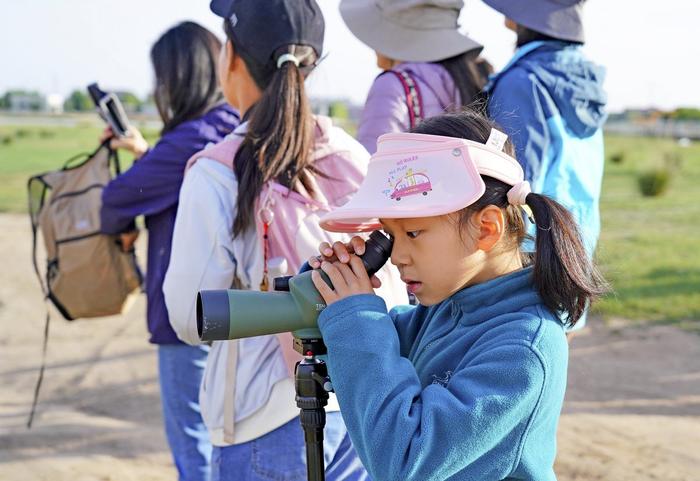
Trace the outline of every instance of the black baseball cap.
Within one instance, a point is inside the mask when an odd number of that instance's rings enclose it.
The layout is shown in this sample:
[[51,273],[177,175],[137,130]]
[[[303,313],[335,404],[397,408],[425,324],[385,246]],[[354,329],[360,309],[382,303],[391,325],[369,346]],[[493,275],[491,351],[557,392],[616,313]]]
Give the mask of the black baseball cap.
[[232,28],[235,46],[262,66],[274,62],[273,55],[278,48],[292,44],[307,45],[313,48],[318,58],[322,55],[325,24],[321,10],[315,0],[211,0],[210,7],[213,13],[227,20]]

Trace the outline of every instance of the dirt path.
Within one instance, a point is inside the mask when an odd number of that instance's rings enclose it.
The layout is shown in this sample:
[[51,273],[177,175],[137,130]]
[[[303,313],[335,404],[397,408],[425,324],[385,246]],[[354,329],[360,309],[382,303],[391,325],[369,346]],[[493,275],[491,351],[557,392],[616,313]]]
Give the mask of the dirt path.
[[[139,299],[127,315],[105,319],[67,323],[54,314],[49,345],[46,374],[34,427],[28,431],[25,424],[40,360],[44,305],[30,265],[30,235],[26,217],[0,214],[0,479],[4,481],[24,480],[81,481],[162,481],[176,479],[162,433],[154,348],[146,343],[143,299]],[[671,481],[700,480],[700,337],[667,327],[609,329],[596,322],[572,344],[569,389],[560,427],[557,472],[560,480]]]
[[556,467],[560,480],[608,480],[612,481],[653,480],[700,480],[700,337],[668,326],[607,328],[595,321],[586,332],[573,340],[570,359],[569,384],[559,431],[559,453]]

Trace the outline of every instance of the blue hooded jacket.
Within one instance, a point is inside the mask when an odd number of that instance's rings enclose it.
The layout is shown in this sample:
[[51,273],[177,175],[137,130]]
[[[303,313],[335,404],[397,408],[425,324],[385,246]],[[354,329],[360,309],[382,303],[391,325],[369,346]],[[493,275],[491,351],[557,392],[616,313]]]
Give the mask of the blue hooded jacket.
[[570,210],[579,224],[587,250],[592,256],[600,231],[599,202],[604,162],[604,152],[602,127],[607,117],[605,109],[607,98],[602,86],[605,70],[585,59],[579,45],[557,41],[534,41],[520,47],[508,65],[492,79],[485,89],[489,94],[488,110],[490,117],[502,127],[515,144],[517,158],[523,167],[526,179],[530,181],[533,191],[551,196]]
[[386,481],[490,481],[507,479],[549,481],[556,479],[553,469],[556,450],[556,430],[566,386],[568,347],[562,324],[543,304],[532,281],[532,268],[527,268],[459,291],[437,305],[397,308],[388,313],[383,300],[376,295],[355,295],[329,305],[319,316],[319,326],[328,349],[328,369],[351,440],[372,479]]
[[135,217],[145,215],[146,226],[149,232],[146,279],[147,321],[151,344],[177,344],[181,343],[170,324],[162,290],[163,281],[169,264],[173,232],[181,185],[183,180],[186,163],[192,155],[203,149],[210,143],[218,143],[239,124],[239,113],[229,105],[223,104],[213,108],[200,117],[180,124],[162,136],[156,145],[142,156],[131,168],[111,181],[102,192],[101,229],[104,233],[115,234],[131,228]]

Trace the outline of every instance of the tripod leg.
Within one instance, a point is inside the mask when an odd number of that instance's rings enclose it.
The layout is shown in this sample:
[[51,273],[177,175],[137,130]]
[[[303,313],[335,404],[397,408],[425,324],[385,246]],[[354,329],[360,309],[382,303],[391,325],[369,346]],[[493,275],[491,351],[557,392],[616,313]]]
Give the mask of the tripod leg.
[[324,438],[323,432],[325,424],[325,410],[322,408],[317,410],[310,410],[302,409],[300,416],[305,438],[307,465],[307,477],[308,481],[325,481],[324,450],[323,442]]
[[295,371],[296,402],[300,410],[300,419],[303,430],[306,447],[307,465],[307,475],[308,481],[325,481],[325,471],[323,445],[323,431],[326,421],[325,407],[329,396],[319,381],[327,378],[327,370],[324,362],[312,356],[307,356],[297,364]]

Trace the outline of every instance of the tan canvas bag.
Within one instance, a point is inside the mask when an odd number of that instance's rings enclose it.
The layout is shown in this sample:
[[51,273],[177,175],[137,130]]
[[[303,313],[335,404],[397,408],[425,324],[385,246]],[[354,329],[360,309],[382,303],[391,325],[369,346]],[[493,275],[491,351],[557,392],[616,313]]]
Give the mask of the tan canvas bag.
[[[122,313],[130,296],[142,285],[142,276],[138,267],[133,249],[124,253],[119,243],[119,236],[101,234],[100,228],[101,193],[112,177],[112,169],[119,175],[119,162],[116,154],[105,142],[92,154],[82,154],[69,160],[62,169],[34,176],[28,181],[29,211],[33,235],[33,264],[45,297],[52,302],[65,319],[91,318]],[[50,318],[47,308],[44,332],[42,359],[27,426],[31,427],[44,373]],[[39,231],[44,240],[47,262],[45,275],[41,275],[36,256],[37,235]]]
[[134,251],[123,252],[118,242],[119,236],[105,235],[100,232],[101,191],[112,178],[111,165],[118,171],[116,155],[107,145],[103,145],[96,151],[77,163],[73,158],[62,169],[32,177],[29,182],[30,210],[35,246],[37,229],[41,232],[45,244],[47,259],[46,273],[42,277],[46,295],[67,320],[105,316],[121,313],[130,294],[140,287],[142,278],[136,263]]

